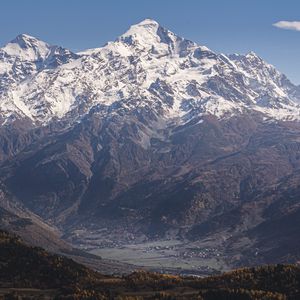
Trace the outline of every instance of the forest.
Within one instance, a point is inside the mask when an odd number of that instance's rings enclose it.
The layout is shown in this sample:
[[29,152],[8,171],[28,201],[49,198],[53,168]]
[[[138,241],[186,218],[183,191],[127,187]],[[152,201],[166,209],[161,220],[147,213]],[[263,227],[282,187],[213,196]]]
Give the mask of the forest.
[[273,265],[239,269],[219,275],[202,278],[196,277],[181,277],[176,275],[152,273],[146,271],[138,270],[126,276],[107,276],[79,264],[68,258],[50,253],[41,248],[29,246],[18,237],[0,230],[0,299],[115,299],[121,300],[156,299],[170,299],[235,300],[272,300],[293,300],[300,299],[300,267],[296,265]]

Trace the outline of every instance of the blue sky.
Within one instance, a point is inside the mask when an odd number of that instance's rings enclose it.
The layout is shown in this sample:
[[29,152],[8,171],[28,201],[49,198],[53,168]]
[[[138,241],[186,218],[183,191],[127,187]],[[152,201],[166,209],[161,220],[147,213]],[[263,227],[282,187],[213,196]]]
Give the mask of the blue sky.
[[300,22],[291,26],[284,24],[280,27],[290,28],[296,30],[288,30],[276,27],[271,24],[281,21],[300,21],[300,0],[170,0],[80,0],[2,0],[0,11],[0,44],[3,45],[20,33],[26,33],[40,38],[52,44],[58,44],[76,51],[88,48],[97,47],[125,32],[131,24],[137,23],[145,18],[153,18],[165,27],[182,36],[188,38],[217,52],[232,53],[245,53],[252,50],[283,72],[295,83],[300,84],[300,30]]

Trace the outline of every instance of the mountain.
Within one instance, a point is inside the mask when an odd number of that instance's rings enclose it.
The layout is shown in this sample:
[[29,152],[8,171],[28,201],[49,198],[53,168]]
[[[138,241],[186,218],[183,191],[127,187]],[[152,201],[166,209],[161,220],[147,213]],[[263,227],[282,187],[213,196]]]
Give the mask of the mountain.
[[[56,46],[52,46],[26,35],[19,36],[1,50],[2,78],[4,87],[10,83],[9,75],[22,83],[7,88],[9,92],[3,94],[1,98],[3,112],[17,113],[20,109],[23,114],[35,122],[49,123],[55,117],[62,118],[71,114],[74,121],[96,106],[103,106],[114,111],[123,110],[132,110],[133,106],[147,107],[169,119],[184,117],[188,118],[190,113],[196,109],[203,113],[209,113],[219,117],[234,112],[241,112],[249,108],[275,118],[292,119],[299,118],[299,108],[292,100],[299,99],[299,90],[289,82],[287,78],[252,52],[246,55],[231,55],[217,54],[207,48],[180,37],[160,26],[157,22],[147,19],[131,28],[114,42],[110,42],[102,48],[82,52],[79,57],[69,51]],[[20,69],[15,69],[15,65],[20,65]],[[22,80],[27,76],[27,80]]]
[[272,263],[297,262],[300,257],[300,247],[297,236],[299,225],[300,122],[299,87],[253,52],[243,55],[228,55],[215,53],[206,47],[180,37],[161,26],[154,20],[147,19],[133,26],[124,34],[100,48],[92,49],[75,54],[63,48],[49,45],[34,38],[22,35],[1,49],[0,62],[0,78],[3,88],[0,93],[1,128],[0,132],[1,188],[4,195],[36,214],[46,222],[60,228],[67,240],[85,248],[93,248],[154,240],[177,240],[183,246],[175,251],[192,256],[197,255],[193,249],[211,249],[218,252],[218,264],[227,266],[254,265],[265,262]]
[[[28,35],[22,34],[17,37],[2,48],[0,50],[0,86],[1,104],[0,109],[4,118],[8,119],[16,117],[15,114],[18,115],[30,117],[30,107],[27,105],[34,106],[35,110],[41,114],[43,113],[38,103],[26,104],[19,100],[22,95],[22,90],[19,89],[19,84],[31,78],[42,70],[49,70],[76,59],[79,56],[64,48],[57,46],[51,46],[44,42]],[[15,101],[7,101],[6,99],[11,97]]]

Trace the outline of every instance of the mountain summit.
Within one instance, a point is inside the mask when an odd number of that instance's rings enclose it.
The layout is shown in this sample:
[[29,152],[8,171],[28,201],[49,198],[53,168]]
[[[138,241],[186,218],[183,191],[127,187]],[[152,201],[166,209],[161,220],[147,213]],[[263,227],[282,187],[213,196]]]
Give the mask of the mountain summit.
[[151,19],[146,19],[141,22],[135,25],[131,26],[129,30],[118,38],[117,41],[121,41],[129,45],[134,45],[142,51],[143,49],[159,55],[174,54],[180,54],[187,50],[188,47],[196,46],[196,44],[192,42],[177,36],[177,35],[161,26],[155,21]]
[[[234,114],[249,109],[257,111],[276,119],[299,119],[299,108],[297,102],[299,94],[298,87],[293,85],[273,67],[252,53],[245,55],[231,55],[217,54],[207,48],[180,37],[161,26],[155,20],[147,19],[130,27],[129,30],[118,38],[101,48],[76,54],[57,46],[52,46],[27,35],[21,35],[1,49],[0,64],[2,91],[0,110],[8,117],[24,116],[30,118],[35,124],[48,123],[54,118],[62,118],[72,114],[72,121],[80,118],[94,106],[117,104],[129,108],[138,105],[149,106],[150,110],[158,105],[164,112],[165,117],[181,117],[196,109],[200,110],[203,114],[211,114],[221,117]],[[84,108],[78,111],[79,106]]]

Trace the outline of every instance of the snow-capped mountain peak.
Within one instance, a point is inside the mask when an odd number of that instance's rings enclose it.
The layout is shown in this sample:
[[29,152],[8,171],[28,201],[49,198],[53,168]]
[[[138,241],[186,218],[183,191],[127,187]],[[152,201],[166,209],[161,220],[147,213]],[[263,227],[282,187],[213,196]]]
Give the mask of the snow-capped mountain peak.
[[[64,48],[57,46],[53,46],[32,36],[25,34],[20,34],[17,37],[0,49],[0,112],[6,123],[8,117],[13,119],[26,116],[34,120],[34,117],[24,100],[21,100],[23,91],[22,84],[34,79],[34,76],[41,72],[42,70],[53,69],[63,64],[79,58],[79,56]],[[33,106],[38,107],[41,105],[37,101]]]
[[158,28],[160,25],[158,22],[152,19],[148,18],[146,18],[140,22],[132,25],[130,27],[123,35],[124,36],[132,35],[133,34],[139,32],[141,33],[142,30],[144,30],[156,32]]
[[8,43],[14,43],[20,45],[21,48],[27,48],[32,47],[35,45],[40,44],[47,45],[47,43],[35,37],[25,33],[21,34],[20,34],[17,36],[12,40]]
[[218,54],[205,47],[178,36],[151,19],[146,19],[132,26],[113,42],[109,42],[104,47],[90,50],[75,54],[68,50],[57,46],[50,46],[46,43],[27,35],[21,35],[0,50],[0,112],[7,117],[15,114],[28,117],[38,124],[50,122],[54,118],[62,118],[72,115],[72,121],[78,120],[96,106],[107,107],[111,114],[134,110],[139,107],[152,111],[163,118],[185,121],[197,115],[210,114],[220,118],[227,117],[248,110],[259,112],[275,119],[300,119],[298,102],[300,98],[299,88],[290,83],[287,78],[253,52],[243,55],[234,54],[230,55]]
[[131,45],[132,39],[136,40],[141,39],[141,41],[144,41],[150,38],[150,39],[153,43],[153,40],[157,42],[159,42],[155,40],[157,39],[157,31],[160,26],[157,22],[151,19],[146,19],[141,22],[133,25],[123,34],[118,38],[117,39],[117,40],[126,42]]
[[42,59],[46,57],[49,51],[50,46],[46,43],[34,37],[30,36],[26,34],[20,34],[14,39],[3,47],[1,50],[6,53],[7,56],[15,57],[21,59],[29,61],[36,61]]
[[198,46],[194,43],[178,36],[172,32],[165,28],[155,21],[151,19],[146,19],[141,22],[137,24],[131,26],[128,31],[127,31],[117,39],[117,41],[125,43],[130,46],[136,47],[139,50],[149,51],[153,54],[161,55],[176,54],[183,55],[181,54],[189,48]]

